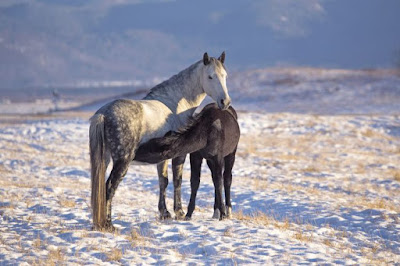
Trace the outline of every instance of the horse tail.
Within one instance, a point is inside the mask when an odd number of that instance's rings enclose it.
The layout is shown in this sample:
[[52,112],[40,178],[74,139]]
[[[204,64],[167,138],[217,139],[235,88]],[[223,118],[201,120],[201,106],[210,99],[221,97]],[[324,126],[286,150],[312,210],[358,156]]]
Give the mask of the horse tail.
[[106,221],[106,202],[105,179],[106,166],[105,149],[104,126],[104,115],[100,114],[96,114],[90,119],[89,140],[90,151],[91,171],[91,205],[92,209],[93,225],[95,229],[99,229],[104,228]]

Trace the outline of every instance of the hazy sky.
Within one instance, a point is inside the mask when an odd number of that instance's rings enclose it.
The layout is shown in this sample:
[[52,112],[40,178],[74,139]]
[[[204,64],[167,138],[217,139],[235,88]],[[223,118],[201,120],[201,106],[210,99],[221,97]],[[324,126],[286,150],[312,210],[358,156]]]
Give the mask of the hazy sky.
[[319,67],[356,68],[394,67],[396,58],[400,53],[400,0],[264,0],[177,1],[105,0],[65,0],[61,1],[45,0],[0,0],[0,77],[3,83],[0,87],[25,86],[37,84],[73,82],[79,80],[96,80],[141,79],[156,76],[169,76],[200,59],[205,50],[217,57],[224,49],[227,54],[227,66],[232,70],[241,70],[261,67],[295,65]]

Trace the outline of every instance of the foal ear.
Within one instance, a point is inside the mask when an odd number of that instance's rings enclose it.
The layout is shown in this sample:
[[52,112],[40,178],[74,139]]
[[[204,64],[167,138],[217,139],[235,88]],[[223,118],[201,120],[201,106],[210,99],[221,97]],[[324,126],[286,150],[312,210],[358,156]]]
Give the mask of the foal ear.
[[222,64],[224,64],[225,58],[225,51],[223,51],[221,55],[218,59]]
[[204,65],[208,65],[210,63],[210,59],[207,53],[208,52],[204,53],[203,57],[203,61]]

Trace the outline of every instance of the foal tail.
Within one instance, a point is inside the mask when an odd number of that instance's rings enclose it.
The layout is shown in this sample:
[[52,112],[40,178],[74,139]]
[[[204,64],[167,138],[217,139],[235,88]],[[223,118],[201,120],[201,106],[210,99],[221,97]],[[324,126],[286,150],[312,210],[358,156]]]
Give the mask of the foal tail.
[[91,163],[91,202],[93,222],[94,229],[101,229],[105,227],[106,219],[106,202],[105,181],[106,163],[105,152],[104,129],[104,116],[101,114],[95,114],[90,120],[91,122],[89,132],[90,159]]
[[188,127],[184,130],[179,132],[175,132],[170,135],[159,138],[152,139],[145,143],[139,146],[139,147],[136,151],[134,160],[142,162],[149,163],[153,164],[161,162],[168,159],[174,158],[191,153],[200,149],[206,146],[207,142],[207,135],[200,130],[201,123],[197,123]]

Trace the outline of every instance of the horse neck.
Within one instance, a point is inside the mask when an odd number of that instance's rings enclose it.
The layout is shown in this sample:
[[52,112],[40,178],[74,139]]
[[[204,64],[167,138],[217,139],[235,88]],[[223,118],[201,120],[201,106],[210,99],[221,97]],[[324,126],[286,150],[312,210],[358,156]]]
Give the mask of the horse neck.
[[179,120],[185,120],[192,116],[195,110],[201,103],[204,99],[206,95],[201,84],[201,62],[197,62],[191,66],[151,89],[150,93],[143,99],[148,100],[158,100],[167,106],[174,114],[179,116]]

